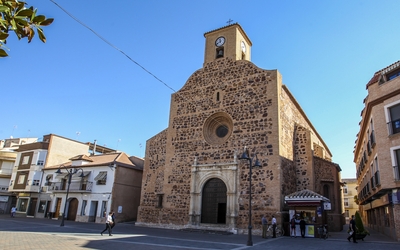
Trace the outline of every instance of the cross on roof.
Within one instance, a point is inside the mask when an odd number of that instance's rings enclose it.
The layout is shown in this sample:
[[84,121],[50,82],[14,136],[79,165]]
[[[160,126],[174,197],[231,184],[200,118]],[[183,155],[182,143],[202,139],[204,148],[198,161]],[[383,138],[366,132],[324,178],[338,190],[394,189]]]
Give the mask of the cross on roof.
[[228,25],[229,25],[234,21],[230,19],[227,21]]

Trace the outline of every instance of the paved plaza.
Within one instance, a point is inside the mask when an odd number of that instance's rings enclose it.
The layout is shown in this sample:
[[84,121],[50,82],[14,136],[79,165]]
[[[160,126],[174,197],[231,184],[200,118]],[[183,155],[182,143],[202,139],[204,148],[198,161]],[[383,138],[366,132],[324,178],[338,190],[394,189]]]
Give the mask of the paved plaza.
[[99,234],[104,228],[104,224],[74,222],[65,220],[65,227],[60,227],[60,220],[40,219],[21,217],[11,218],[7,215],[0,215],[0,249],[4,250],[35,249],[41,250],[50,249],[55,250],[88,249],[135,249],[158,250],[189,249],[187,250],[224,249],[236,250],[247,249],[251,250],[272,249],[278,250],[283,249],[333,249],[337,250],[354,249],[369,249],[384,250],[400,249],[400,243],[378,233],[373,232],[363,240],[356,244],[346,240],[347,235],[345,232],[331,233],[327,240],[311,238],[296,238],[286,237],[263,239],[259,236],[253,234],[253,246],[246,246],[248,235],[227,235],[211,233],[185,231],[138,227],[131,223],[118,223],[113,231],[113,237],[105,233],[103,237]]

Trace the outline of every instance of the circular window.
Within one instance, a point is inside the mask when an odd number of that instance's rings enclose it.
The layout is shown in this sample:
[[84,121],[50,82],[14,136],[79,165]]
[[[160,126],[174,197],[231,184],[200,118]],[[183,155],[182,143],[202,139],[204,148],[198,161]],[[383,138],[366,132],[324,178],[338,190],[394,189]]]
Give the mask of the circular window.
[[212,115],[208,118],[206,120],[203,127],[203,132],[205,140],[210,144],[216,145],[221,144],[227,141],[232,133],[233,127],[233,123],[231,118],[227,113],[221,112],[219,112]]
[[219,126],[216,130],[216,134],[219,138],[223,138],[224,137],[228,134],[229,130],[225,125],[223,125]]

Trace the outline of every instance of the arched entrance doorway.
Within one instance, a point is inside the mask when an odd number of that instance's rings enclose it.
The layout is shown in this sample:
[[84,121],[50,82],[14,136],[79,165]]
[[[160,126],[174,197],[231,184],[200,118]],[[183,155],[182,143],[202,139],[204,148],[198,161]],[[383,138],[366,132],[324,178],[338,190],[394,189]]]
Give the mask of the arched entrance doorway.
[[76,198],[72,198],[69,202],[68,210],[67,215],[67,220],[75,221],[76,219],[77,211],[78,207],[78,203],[79,203],[77,199]]
[[201,223],[220,224],[226,224],[227,199],[227,188],[225,184],[222,180],[217,178],[214,178],[207,181],[203,188],[202,195]]

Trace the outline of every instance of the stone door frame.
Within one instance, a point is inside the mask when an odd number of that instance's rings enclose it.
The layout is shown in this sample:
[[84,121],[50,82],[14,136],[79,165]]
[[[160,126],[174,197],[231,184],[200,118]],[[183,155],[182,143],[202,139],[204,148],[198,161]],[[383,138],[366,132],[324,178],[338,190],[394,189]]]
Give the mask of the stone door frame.
[[238,191],[237,187],[239,182],[238,179],[238,163],[235,156],[234,162],[213,164],[202,164],[204,165],[197,164],[197,159],[192,166],[191,184],[190,191],[189,225],[196,226],[202,226],[200,222],[201,220],[202,196],[202,191],[204,186],[207,181],[213,178],[217,178],[221,180],[225,183],[227,190],[226,219],[226,225],[219,225],[231,229],[236,229],[236,226],[238,214]]

